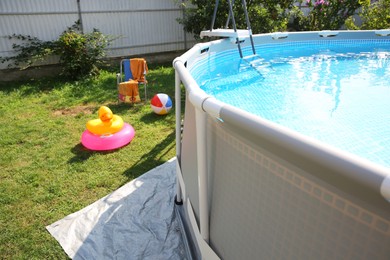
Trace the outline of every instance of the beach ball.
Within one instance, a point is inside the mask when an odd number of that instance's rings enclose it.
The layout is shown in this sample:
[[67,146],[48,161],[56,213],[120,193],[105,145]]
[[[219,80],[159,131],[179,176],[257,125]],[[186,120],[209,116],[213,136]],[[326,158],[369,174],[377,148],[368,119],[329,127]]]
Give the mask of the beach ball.
[[172,102],[170,98],[167,94],[159,93],[155,95],[154,96],[151,100],[151,107],[154,112],[155,113],[159,115],[164,115],[168,113],[171,110],[172,106]]

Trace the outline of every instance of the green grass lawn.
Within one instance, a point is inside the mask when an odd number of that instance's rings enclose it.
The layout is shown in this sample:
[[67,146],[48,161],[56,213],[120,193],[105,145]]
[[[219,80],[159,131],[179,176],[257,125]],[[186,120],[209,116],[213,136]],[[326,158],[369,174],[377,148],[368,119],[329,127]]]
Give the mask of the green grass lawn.
[[[68,82],[61,78],[28,81],[24,82],[0,83],[0,231],[0,259],[68,259],[58,243],[46,230],[46,226],[88,205],[115,190],[126,183],[175,156],[175,118],[173,108],[167,116],[158,116],[152,112],[149,103],[129,104],[118,104],[115,72],[103,71],[98,78],[73,82]],[[97,118],[97,111],[101,105],[108,105],[114,113],[122,117],[124,121],[130,123],[136,131],[135,139],[127,146],[121,149],[109,152],[95,152],[84,149],[79,140],[88,120]],[[148,84],[148,98],[159,92],[167,93],[174,103],[174,71],[171,65],[149,65]]]

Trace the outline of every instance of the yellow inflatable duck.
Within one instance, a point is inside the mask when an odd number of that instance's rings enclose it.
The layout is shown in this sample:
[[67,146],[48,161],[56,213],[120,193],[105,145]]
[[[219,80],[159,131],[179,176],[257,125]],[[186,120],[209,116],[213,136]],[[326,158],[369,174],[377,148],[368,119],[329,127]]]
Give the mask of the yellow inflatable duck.
[[123,127],[124,123],[121,117],[113,114],[109,107],[103,106],[101,106],[98,111],[99,119],[94,119],[87,122],[86,126],[87,130],[94,134],[99,135],[106,135],[113,134],[120,131]]

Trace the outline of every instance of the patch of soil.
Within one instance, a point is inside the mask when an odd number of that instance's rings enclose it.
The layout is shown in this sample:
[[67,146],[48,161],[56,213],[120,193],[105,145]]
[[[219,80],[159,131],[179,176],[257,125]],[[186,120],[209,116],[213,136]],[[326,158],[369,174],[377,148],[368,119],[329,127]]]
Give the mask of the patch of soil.
[[89,115],[93,113],[95,108],[97,107],[93,106],[76,106],[78,107],[67,108],[59,110],[54,111],[54,113],[53,114],[57,116],[64,115],[76,116],[79,115]]

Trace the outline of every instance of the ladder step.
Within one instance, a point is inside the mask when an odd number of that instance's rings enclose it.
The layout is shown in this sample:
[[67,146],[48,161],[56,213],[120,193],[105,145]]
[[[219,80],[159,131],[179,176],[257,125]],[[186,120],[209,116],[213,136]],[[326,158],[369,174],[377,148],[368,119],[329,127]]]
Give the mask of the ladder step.
[[270,70],[273,70],[273,68],[270,62],[266,61],[265,60],[265,59],[256,54],[252,55],[249,55],[242,58],[248,65],[250,68],[256,70],[264,79],[264,76],[270,72]]
[[249,31],[244,29],[240,29],[236,32],[232,29],[212,29],[214,30],[201,31],[200,36],[203,40],[204,37],[226,37],[231,38],[244,37],[248,37],[249,35]]
[[261,66],[267,65],[271,64],[269,62],[265,62],[264,58],[263,58],[256,54],[252,55],[250,55],[243,57],[244,60],[254,66],[256,65]]

